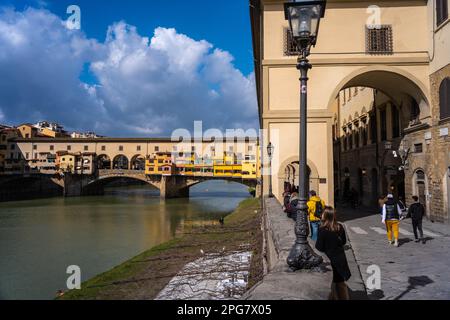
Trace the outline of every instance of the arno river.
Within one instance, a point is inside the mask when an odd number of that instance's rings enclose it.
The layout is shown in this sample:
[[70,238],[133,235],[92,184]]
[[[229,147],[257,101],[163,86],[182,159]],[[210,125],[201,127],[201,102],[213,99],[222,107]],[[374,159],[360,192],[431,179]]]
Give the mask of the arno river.
[[161,201],[157,191],[150,188],[137,186],[110,188],[104,196],[98,197],[70,198],[56,198],[17,202],[0,203],[0,299],[53,299],[57,290],[66,290],[67,267],[74,264],[81,268],[82,282],[117,265],[152,247],[172,239],[177,232],[182,232],[183,227],[195,223],[210,224],[234,210],[239,203],[250,195],[246,187],[239,184],[219,181],[211,181],[192,187],[190,199],[177,199]]

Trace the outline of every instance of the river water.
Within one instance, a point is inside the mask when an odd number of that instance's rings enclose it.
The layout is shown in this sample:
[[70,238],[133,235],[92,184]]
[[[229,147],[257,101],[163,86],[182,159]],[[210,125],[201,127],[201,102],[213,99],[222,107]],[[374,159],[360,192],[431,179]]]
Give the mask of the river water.
[[191,187],[191,195],[189,199],[160,200],[158,192],[152,188],[140,186],[118,187],[108,189],[104,197],[60,198],[4,203],[0,203],[0,299],[53,299],[57,290],[66,290],[66,281],[69,276],[66,272],[68,266],[76,265],[81,268],[82,281],[108,270],[154,246],[161,244],[173,238],[176,232],[180,232],[182,226],[194,223],[210,224],[233,211],[242,200],[249,197],[247,187],[234,183],[219,181],[210,181]]

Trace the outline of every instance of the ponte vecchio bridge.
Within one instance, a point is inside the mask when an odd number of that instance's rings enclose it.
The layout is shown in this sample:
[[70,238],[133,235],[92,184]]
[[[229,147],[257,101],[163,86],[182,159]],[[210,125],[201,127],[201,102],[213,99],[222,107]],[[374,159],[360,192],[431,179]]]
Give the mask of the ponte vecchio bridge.
[[[117,179],[130,179],[144,182],[158,189],[162,198],[188,197],[190,187],[208,180],[223,180],[237,182],[255,188],[255,193],[259,193],[259,153],[258,138],[209,139],[203,140],[174,140],[167,138],[145,139],[106,138],[74,139],[70,138],[23,138],[14,140],[16,157],[21,163],[20,170],[9,174],[9,178],[1,177],[0,186],[20,181],[20,179],[45,179],[59,186],[64,196],[75,196],[101,194],[105,186]],[[73,161],[72,166],[66,161]]]

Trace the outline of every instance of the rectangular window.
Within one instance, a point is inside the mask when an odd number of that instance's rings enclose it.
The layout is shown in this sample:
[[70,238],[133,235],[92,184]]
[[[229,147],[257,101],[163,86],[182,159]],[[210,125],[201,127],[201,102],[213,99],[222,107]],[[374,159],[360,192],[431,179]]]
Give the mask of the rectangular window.
[[159,152],[159,146],[155,146],[154,150],[155,152]]
[[54,146],[52,145],[50,145],[50,149],[49,147],[50,151],[52,151],[54,150]]
[[84,147],[84,151],[88,151],[89,149],[89,148],[86,144]]
[[448,0],[436,0],[436,11],[437,27],[438,27],[448,19]]
[[37,150],[37,145],[33,145],[33,150]]
[[123,151],[123,146],[119,146],[119,151]]
[[296,43],[293,38],[291,30],[285,27],[283,36],[284,40],[284,55],[287,56],[298,56],[300,52]]
[[421,144],[415,144],[414,147],[414,152],[417,153],[422,153],[423,151],[423,144],[419,143]]
[[72,150],[71,149],[71,145],[68,145],[67,148],[68,151]]
[[29,153],[27,152],[25,156],[25,157],[28,161],[29,157]]
[[102,146],[101,149],[102,151],[106,151],[106,146]]
[[141,151],[141,146],[137,146],[137,150],[138,152]]
[[366,26],[366,54],[379,54],[383,55],[393,54],[393,39],[392,26],[388,25],[382,25],[375,28],[370,28]]

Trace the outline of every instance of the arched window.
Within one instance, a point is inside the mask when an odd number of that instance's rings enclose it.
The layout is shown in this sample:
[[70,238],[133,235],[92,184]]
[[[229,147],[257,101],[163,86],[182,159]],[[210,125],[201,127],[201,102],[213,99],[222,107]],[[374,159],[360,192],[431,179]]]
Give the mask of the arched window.
[[443,120],[449,118],[450,118],[450,78],[446,77],[442,82],[440,86],[439,92],[440,102],[440,119]]

